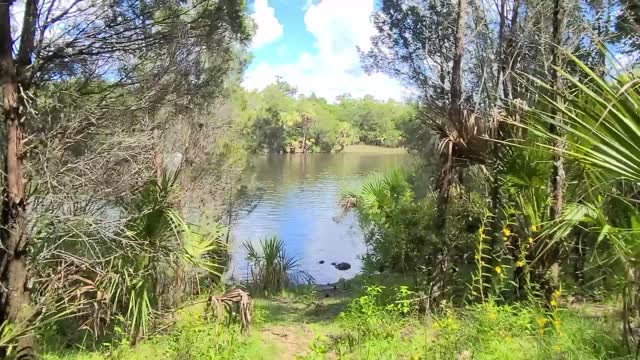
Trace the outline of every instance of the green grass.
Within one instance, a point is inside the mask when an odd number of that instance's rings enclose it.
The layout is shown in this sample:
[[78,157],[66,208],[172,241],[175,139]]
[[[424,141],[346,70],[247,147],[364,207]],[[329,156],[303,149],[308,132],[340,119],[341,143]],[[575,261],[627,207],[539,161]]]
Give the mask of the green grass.
[[[401,277],[359,277],[348,283],[327,289],[313,290],[309,288],[298,291],[285,293],[277,298],[259,298],[254,300],[254,324],[250,336],[240,335],[236,326],[229,327],[204,319],[202,306],[195,306],[181,311],[175,324],[163,333],[143,340],[134,350],[124,341],[104,345],[97,352],[61,350],[52,345],[45,346],[42,358],[46,360],[71,360],[142,359],[146,360],[235,359],[469,359],[625,359],[625,350],[621,343],[618,319],[607,312],[596,313],[579,309],[558,309],[550,313],[534,306],[518,305],[497,305],[492,302],[459,308],[443,304],[437,316],[425,316],[412,313],[412,307],[403,307],[403,300],[412,297],[398,290],[397,284],[407,283],[408,279]],[[373,283],[385,283],[386,287],[374,287],[367,291],[365,285]]]
[[[318,350],[307,358],[314,359],[323,359],[333,352],[353,359],[453,359],[464,358],[465,354],[471,354],[473,359],[607,359],[624,358],[625,354],[613,323],[583,318],[572,312],[563,313],[560,318],[561,324],[558,331],[547,326],[543,334],[538,333],[534,313],[525,309],[489,306],[485,308],[470,308],[433,318],[410,318],[394,322],[374,321],[366,331],[363,327],[357,328],[351,320],[341,326],[341,331],[337,336],[322,338],[323,343],[312,345]],[[493,319],[489,309],[503,314]],[[371,329],[376,329],[376,333],[367,333]]]

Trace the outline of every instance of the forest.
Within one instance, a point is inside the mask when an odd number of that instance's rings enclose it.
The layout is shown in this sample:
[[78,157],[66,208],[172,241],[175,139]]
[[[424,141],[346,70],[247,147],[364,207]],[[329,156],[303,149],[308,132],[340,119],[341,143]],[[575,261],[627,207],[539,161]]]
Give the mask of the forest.
[[304,152],[339,152],[346,146],[357,143],[389,147],[397,147],[402,145],[402,131],[412,120],[414,109],[412,105],[391,100],[383,102],[369,96],[356,100],[348,94],[339,96],[336,103],[328,103],[326,99],[320,98],[313,94],[306,96],[302,94],[298,95],[295,88],[283,81],[279,81],[258,92],[244,92],[240,91],[236,99],[240,113],[237,126],[241,134],[245,137],[246,149],[251,152],[288,153]]
[[[367,74],[384,74],[412,91],[404,101],[342,95],[327,100],[278,78],[261,90],[244,89],[242,79],[252,60],[252,40],[259,29],[245,0],[140,1],[132,0],[0,0],[0,79],[3,125],[0,135],[2,200],[0,209],[0,358],[5,359],[480,359],[637,359],[640,355],[640,85],[636,64],[640,45],[640,4],[634,0],[381,0],[375,2],[369,46],[357,49],[360,65]],[[241,215],[259,206],[260,194],[244,183],[251,159],[258,154],[310,157],[323,153],[339,153],[355,144],[404,149],[415,160],[408,166],[371,176],[359,187],[344,190],[335,202],[336,222],[354,214],[366,248],[359,275],[330,284],[316,284],[277,235],[253,243],[231,238],[233,225]],[[251,274],[243,281],[227,281],[233,239],[242,242]]]

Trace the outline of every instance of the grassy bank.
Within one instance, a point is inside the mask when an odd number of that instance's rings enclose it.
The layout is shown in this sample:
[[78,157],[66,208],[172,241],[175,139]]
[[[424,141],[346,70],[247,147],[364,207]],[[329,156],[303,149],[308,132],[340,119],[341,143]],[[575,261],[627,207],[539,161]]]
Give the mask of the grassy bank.
[[593,306],[571,308],[561,307],[551,312],[534,307],[499,305],[491,301],[469,307],[454,309],[445,303],[441,304],[439,314],[434,316],[423,316],[413,312],[415,297],[396,278],[392,281],[375,279],[374,283],[393,282],[394,286],[367,286],[373,280],[360,278],[334,288],[308,290],[267,299],[256,299],[254,306],[254,325],[249,335],[240,335],[236,327],[205,320],[203,305],[194,305],[179,312],[175,324],[168,329],[146,339],[137,348],[131,348],[126,341],[103,344],[94,352],[81,349],[60,349],[55,341],[48,341],[42,358],[48,360],[148,359],[438,359],[619,359],[627,358],[619,334],[619,323],[615,317],[604,311],[593,312]]

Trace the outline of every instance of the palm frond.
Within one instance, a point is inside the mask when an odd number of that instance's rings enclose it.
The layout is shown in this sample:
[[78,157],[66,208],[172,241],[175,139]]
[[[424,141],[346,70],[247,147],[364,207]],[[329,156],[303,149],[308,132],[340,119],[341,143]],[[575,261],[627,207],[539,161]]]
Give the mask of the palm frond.
[[[615,78],[608,80],[601,78],[573,55],[567,54],[570,59],[584,74],[579,78],[559,69],[559,73],[570,85],[568,90],[562,93],[559,99],[543,96],[545,102],[563,115],[561,120],[544,112],[537,111],[541,123],[533,122],[527,125],[538,134],[545,138],[558,139],[562,136],[567,136],[567,149],[556,149],[592,168],[601,170],[618,178],[640,182],[640,94],[638,87],[640,83],[633,75],[628,73],[620,74]],[[551,134],[544,124],[551,124],[562,130],[562,135]],[[548,86],[538,81],[541,87],[548,88]]]

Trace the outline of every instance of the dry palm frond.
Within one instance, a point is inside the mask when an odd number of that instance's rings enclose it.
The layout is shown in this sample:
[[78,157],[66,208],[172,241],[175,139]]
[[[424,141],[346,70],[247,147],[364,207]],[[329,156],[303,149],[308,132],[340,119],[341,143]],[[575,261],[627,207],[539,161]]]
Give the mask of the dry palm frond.
[[475,164],[483,164],[487,161],[489,148],[490,148],[488,139],[492,136],[489,131],[489,127],[476,113],[464,112],[464,120],[460,126],[456,126],[447,121],[445,117],[441,116],[429,117],[429,124],[431,128],[438,136],[440,140],[437,146],[439,154],[447,154],[451,159],[454,165],[464,167]]
[[207,310],[208,314],[213,314],[217,319],[221,319],[223,314],[222,310],[225,309],[229,317],[229,321],[231,321],[234,314],[238,315],[240,321],[241,331],[244,333],[248,333],[250,329],[251,319],[251,303],[248,292],[238,289],[234,289],[226,292],[222,295],[217,296],[213,295],[207,299]]

